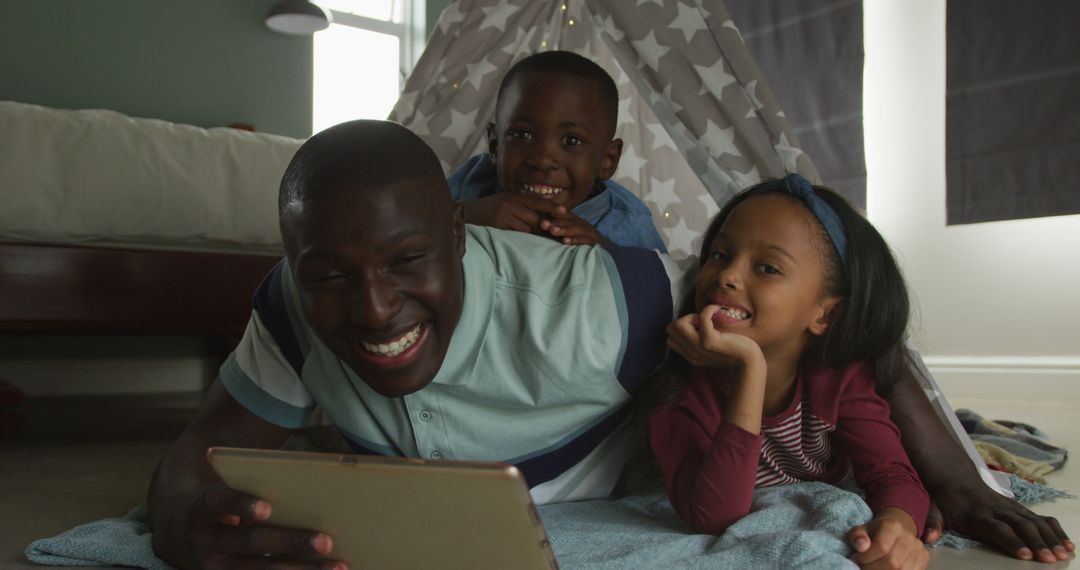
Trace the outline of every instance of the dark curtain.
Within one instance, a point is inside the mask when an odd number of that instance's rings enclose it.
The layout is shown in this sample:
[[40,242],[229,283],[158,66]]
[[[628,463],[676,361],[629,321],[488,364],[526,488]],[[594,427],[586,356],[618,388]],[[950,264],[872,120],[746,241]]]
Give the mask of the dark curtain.
[[814,163],[825,184],[839,192],[854,204],[864,208],[866,200],[866,173],[864,151],[862,106],[864,53],[863,44],[862,2],[858,0],[837,1],[817,0],[727,0],[730,14],[789,121],[801,147]]
[[1080,213],[1080,3],[1073,0],[1041,0],[1033,3],[1010,0],[949,0],[947,6],[947,96],[946,104],[947,174],[947,224],[959,224]]

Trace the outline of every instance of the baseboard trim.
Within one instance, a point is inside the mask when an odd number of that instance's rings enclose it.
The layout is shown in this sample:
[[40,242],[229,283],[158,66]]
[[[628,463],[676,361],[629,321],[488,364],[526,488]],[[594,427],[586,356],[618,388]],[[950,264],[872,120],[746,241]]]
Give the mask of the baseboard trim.
[[203,385],[216,373],[217,363],[214,359],[198,357],[147,358],[143,357],[110,358],[67,358],[48,361],[33,359],[0,362],[0,377],[19,388],[26,396],[35,397],[74,395],[144,394],[179,392],[201,392]]
[[924,362],[948,398],[983,399],[1050,402],[1059,401],[1074,405],[1080,400],[1080,357],[1064,356],[924,356]]

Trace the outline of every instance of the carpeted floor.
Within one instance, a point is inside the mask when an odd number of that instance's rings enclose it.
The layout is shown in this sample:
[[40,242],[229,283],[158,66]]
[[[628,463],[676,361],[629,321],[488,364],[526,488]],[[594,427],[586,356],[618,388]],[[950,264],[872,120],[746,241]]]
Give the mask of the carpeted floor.
[[[192,416],[198,404],[198,396],[189,394],[124,397],[76,397],[28,400],[18,407],[21,428],[18,435],[0,440],[0,569],[39,568],[23,559],[23,551],[30,541],[53,535],[80,524],[111,516],[121,516],[144,501],[146,487],[159,457]],[[971,399],[954,401],[953,406],[974,409],[986,418],[1003,418],[1029,422],[1057,437],[1067,445],[1080,442],[1080,402],[1007,402]],[[932,552],[931,568],[952,569],[998,568],[1050,568],[1013,560],[986,549],[969,550],[939,549]],[[1072,535],[1080,539],[1080,500],[1062,500],[1037,506],[1037,512],[1057,517]],[[1080,471],[1074,459],[1048,478],[1051,485],[1080,494]],[[1060,568],[1071,566],[1070,561],[1051,567]]]
[[12,410],[18,415],[18,431],[0,441],[0,568],[40,568],[26,561],[22,554],[27,544],[36,539],[57,534],[74,526],[99,518],[125,515],[133,506],[144,503],[148,483],[159,457],[192,417],[198,405],[198,396],[193,394],[172,395],[68,397],[28,399]]

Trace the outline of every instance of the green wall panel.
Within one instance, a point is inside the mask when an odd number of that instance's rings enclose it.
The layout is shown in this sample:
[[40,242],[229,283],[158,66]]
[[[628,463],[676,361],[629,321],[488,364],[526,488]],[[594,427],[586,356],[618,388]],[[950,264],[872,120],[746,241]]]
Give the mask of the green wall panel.
[[311,131],[311,72],[312,45],[310,37],[285,36],[268,30],[262,22],[272,0],[0,0],[0,98],[62,108],[105,108],[140,117],[150,117],[207,127],[241,123],[255,124],[256,130],[305,138]]
[[433,30],[441,13],[450,2],[452,0],[426,0],[425,8],[426,24],[426,35],[429,36]]

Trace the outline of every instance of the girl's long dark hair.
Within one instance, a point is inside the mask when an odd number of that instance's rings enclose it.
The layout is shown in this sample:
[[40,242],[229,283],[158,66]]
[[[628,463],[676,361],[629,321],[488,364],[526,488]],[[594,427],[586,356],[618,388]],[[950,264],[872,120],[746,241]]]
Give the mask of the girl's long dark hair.
[[[885,240],[861,213],[856,210],[841,196],[824,186],[814,186],[814,191],[840,216],[847,239],[846,264],[842,264],[823,227],[819,232],[827,247],[822,248],[825,259],[824,294],[841,297],[824,336],[815,338],[807,348],[803,361],[819,367],[841,369],[858,362],[871,363],[878,392],[886,396],[909,363],[903,343],[909,320],[910,302],[903,276]],[[689,377],[691,365],[675,351],[669,351],[665,362],[636,395],[635,414],[638,426],[644,431],[649,413],[659,405],[669,402],[682,391]],[[741,192],[728,201],[710,224],[703,238],[699,255],[699,268],[708,261],[712,244],[717,234],[735,207],[748,199],[763,195],[785,196],[806,207],[803,200],[780,191],[761,191],[762,183]],[[681,303],[680,316],[695,312],[693,289]]]

